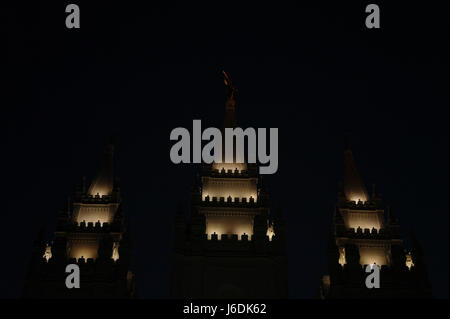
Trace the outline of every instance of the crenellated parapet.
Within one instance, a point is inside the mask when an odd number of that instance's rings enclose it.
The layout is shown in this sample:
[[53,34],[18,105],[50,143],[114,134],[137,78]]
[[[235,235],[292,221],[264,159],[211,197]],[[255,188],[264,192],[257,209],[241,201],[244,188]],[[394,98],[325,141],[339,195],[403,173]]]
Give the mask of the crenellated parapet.
[[202,176],[206,176],[222,178],[253,178],[257,177],[257,170],[255,166],[250,164],[246,164],[246,169],[239,169],[236,167],[233,169],[228,168],[226,169],[223,167],[219,168],[215,168],[211,165],[204,165],[202,169]]
[[370,199],[366,201],[362,201],[360,200],[356,201],[346,200],[347,199],[340,201],[338,206],[341,208],[347,209],[362,210],[378,210],[383,208],[381,203]]
[[120,232],[122,227],[122,224],[117,222],[110,223],[106,222],[100,223],[102,222],[98,221],[96,223],[83,221],[79,223],[75,221],[76,222],[73,222],[67,226],[67,231],[69,232],[92,233],[108,233],[112,231],[115,232]]
[[[213,233],[209,235],[205,234],[202,235],[199,242],[195,244],[201,248],[195,251],[196,254],[207,254],[210,252],[214,252],[217,254],[233,255],[240,254],[248,255],[255,254],[268,254],[281,255],[282,253],[275,241],[271,240],[269,236],[265,235],[260,238],[254,235],[244,234],[239,235],[237,234],[221,234]],[[187,236],[184,242],[179,243],[177,250],[186,254],[191,254],[195,252],[192,249],[192,242],[197,240],[191,236]]]
[[367,228],[362,229],[361,226],[357,228],[352,228],[344,229],[340,228],[339,231],[336,228],[336,237],[345,237],[351,239],[365,239],[384,240],[393,239],[392,232],[387,228],[382,228],[378,229],[374,228],[371,229]]
[[121,202],[121,198],[119,194],[114,193],[110,195],[103,194],[103,195],[98,194],[94,195],[88,194],[83,194],[77,198],[77,197],[73,199],[75,199],[77,203],[88,204],[104,204],[115,203],[119,203]]
[[220,238],[218,234],[212,234],[210,239],[205,238],[204,246],[205,252],[212,251],[230,254],[266,254],[281,255],[282,253],[274,242],[270,240],[269,236],[264,236],[261,238],[255,238],[255,235],[250,235],[244,234],[239,237],[237,234],[220,234]]
[[212,206],[223,207],[260,207],[262,203],[251,196],[249,198],[243,197],[241,198],[228,196],[227,198],[223,197],[211,197],[207,194],[201,202],[201,206],[214,207]]

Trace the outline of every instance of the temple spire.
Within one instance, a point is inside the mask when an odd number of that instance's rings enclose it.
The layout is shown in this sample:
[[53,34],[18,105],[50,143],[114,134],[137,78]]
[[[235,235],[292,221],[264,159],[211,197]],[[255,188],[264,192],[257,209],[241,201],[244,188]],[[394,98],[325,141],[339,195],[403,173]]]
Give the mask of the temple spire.
[[94,196],[98,194],[101,196],[104,195],[111,195],[113,190],[114,185],[113,170],[114,145],[114,138],[111,138],[106,148],[103,159],[102,163],[98,172],[89,189],[88,193]]
[[361,200],[363,202],[370,200],[365,186],[359,174],[354,161],[353,155],[351,150],[347,138],[345,144],[345,168],[344,191],[347,200],[359,202],[357,201]]

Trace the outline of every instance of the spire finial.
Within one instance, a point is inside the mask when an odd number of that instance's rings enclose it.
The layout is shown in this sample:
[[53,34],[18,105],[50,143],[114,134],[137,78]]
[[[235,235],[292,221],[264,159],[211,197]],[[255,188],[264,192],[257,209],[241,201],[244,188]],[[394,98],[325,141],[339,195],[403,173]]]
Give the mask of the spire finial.
[[230,101],[234,101],[234,97],[236,92],[237,92],[237,88],[236,87],[231,80],[231,79],[227,73],[223,70],[222,69],[222,74],[224,78],[224,83],[227,89],[227,100]]
[[236,87],[231,80],[231,79],[227,73],[223,70],[222,69],[223,80],[226,87],[226,94],[227,98],[226,103],[226,111],[224,123],[224,128],[233,128],[237,127],[237,122],[235,112],[235,104],[236,106],[235,97],[235,93],[237,92],[237,88]]

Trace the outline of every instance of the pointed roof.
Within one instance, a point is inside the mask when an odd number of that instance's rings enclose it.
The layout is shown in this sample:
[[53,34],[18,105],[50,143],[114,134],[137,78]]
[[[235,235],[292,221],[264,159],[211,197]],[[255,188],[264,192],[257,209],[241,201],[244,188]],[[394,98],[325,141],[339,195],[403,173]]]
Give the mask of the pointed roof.
[[114,145],[114,141],[112,137],[106,148],[102,162],[99,170],[88,191],[89,194],[94,196],[98,194],[101,196],[104,195],[111,195],[113,190],[114,183],[113,172],[113,163]]
[[365,186],[360,176],[356,167],[352,152],[347,142],[344,154],[345,154],[345,167],[344,190],[345,196],[347,200],[354,201],[358,202],[360,200],[363,202],[370,200]]

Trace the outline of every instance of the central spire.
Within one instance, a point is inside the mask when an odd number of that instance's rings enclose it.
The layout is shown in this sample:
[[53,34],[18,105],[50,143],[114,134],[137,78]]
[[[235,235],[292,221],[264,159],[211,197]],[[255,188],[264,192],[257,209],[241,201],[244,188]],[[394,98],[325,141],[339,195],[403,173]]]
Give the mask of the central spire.
[[231,170],[234,172],[235,170],[242,171],[247,169],[246,163],[236,163],[236,140],[237,139],[233,138],[233,163],[225,163],[225,128],[237,128],[237,123],[235,109],[236,105],[235,98],[235,93],[237,92],[237,88],[231,80],[230,76],[222,69],[222,74],[224,83],[226,88],[226,94],[225,113],[224,124],[222,130],[222,163],[214,163],[212,168],[219,170],[219,171],[224,170],[226,171]]

